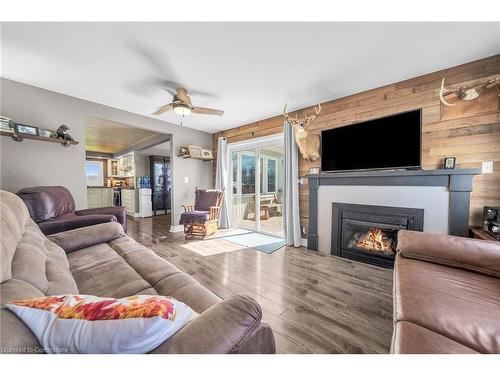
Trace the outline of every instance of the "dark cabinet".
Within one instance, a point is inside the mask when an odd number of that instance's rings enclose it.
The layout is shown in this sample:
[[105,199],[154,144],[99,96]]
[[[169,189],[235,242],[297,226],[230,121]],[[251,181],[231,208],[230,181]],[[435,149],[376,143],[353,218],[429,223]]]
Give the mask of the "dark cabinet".
[[150,163],[150,171],[152,195],[152,209],[155,215],[156,211],[171,210],[171,192],[172,188],[170,158],[168,157],[149,155]]

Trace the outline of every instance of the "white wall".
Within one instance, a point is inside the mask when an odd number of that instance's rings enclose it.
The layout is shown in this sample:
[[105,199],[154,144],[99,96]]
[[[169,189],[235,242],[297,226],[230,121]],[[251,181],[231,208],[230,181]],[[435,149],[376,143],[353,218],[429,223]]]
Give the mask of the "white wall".
[[318,251],[330,254],[331,250],[332,208],[332,202],[352,204],[360,204],[424,209],[424,232],[443,234],[448,234],[449,192],[447,187],[407,186],[320,186],[318,190]]
[[[29,140],[17,143],[8,137],[0,137],[0,154],[1,158],[0,171],[0,189],[16,192],[21,188],[40,185],[64,185],[72,192],[78,209],[87,208],[86,182],[84,166],[85,156],[85,118],[101,118],[164,133],[172,134],[171,145],[174,154],[180,145],[189,144],[201,145],[206,148],[211,148],[211,134],[150,118],[20,83],[2,78],[0,82],[1,104],[0,113],[19,123],[24,123],[55,131],[60,124],[65,124],[71,127],[70,135],[80,141],[79,145],[66,148],[54,143]],[[195,187],[208,188],[212,187],[211,174],[211,163],[195,160],[178,158],[174,156],[172,160],[173,185],[172,202],[172,223],[177,224],[181,211],[181,205],[192,202]],[[184,177],[188,177],[190,183],[184,184]]]

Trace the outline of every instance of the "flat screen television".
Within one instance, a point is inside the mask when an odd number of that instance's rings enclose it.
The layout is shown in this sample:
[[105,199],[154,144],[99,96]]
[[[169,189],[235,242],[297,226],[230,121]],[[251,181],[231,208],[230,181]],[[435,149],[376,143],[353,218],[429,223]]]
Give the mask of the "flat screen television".
[[321,167],[323,172],[380,169],[412,169],[421,167],[421,109],[332,129],[322,131],[321,144]]

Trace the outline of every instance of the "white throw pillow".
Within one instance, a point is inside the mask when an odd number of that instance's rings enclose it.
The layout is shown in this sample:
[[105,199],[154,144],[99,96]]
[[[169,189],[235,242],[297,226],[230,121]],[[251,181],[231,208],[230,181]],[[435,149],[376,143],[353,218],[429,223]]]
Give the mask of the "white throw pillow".
[[191,308],[173,298],[153,295],[138,295],[120,299],[106,298],[84,295],[61,295],[9,302],[6,307],[20,318],[31,330],[47,353],[117,353],[128,354],[149,352],[173,335],[188,322],[198,315]]

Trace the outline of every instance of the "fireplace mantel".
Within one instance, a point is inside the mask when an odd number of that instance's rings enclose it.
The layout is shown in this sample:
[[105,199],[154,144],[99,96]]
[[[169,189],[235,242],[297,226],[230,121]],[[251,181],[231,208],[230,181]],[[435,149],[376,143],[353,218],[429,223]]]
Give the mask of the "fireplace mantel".
[[[308,248],[312,250],[318,250],[318,190],[320,186],[331,186],[335,185],[354,186],[434,186],[447,187],[449,192],[449,234],[461,236],[467,236],[468,232],[470,197],[473,176],[481,173],[479,169],[437,169],[435,170],[389,170],[324,173],[308,175],[309,195],[309,215]],[[321,204],[328,204],[331,202],[321,202]]]

